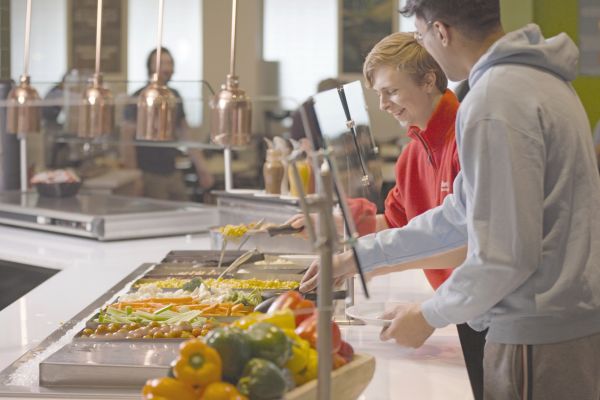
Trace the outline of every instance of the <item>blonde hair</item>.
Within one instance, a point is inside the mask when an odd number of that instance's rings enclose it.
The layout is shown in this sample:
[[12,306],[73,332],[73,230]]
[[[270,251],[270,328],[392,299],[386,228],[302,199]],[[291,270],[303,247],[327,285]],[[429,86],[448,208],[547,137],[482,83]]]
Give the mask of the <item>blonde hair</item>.
[[367,87],[372,89],[374,72],[378,67],[385,66],[394,66],[397,70],[406,72],[414,79],[417,84],[423,84],[425,81],[426,74],[431,73],[435,74],[435,86],[442,93],[447,89],[448,81],[440,66],[426,50],[414,38],[412,33],[398,32],[387,36],[377,43],[371,50],[367,56],[363,65],[363,74],[365,78]]

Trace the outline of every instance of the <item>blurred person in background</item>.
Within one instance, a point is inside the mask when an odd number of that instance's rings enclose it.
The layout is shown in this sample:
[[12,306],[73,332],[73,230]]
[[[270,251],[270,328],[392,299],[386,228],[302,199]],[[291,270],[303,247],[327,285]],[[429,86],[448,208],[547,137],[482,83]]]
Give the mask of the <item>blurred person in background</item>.
[[[131,168],[137,168],[142,171],[143,185],[143,196],[159,199],[185,201],[189,200],[182,173],[176,167],[176,159],[181,156],[181,152],[176,148],[170,147],[152,147],[139,144],[134,145],[128,144],[122,148],[124,166]],[[205,190],[211,189],[215,180],[208,170],[204,156],[200,149],[188,149],[188,154],[191,159],[197,174],[199,187]],[[175,112],[175,140],[191,141],[190,131],[185,115],[182,97],[176,89],[169,88],[178,100]],[[124,120],[122,128],[122,134],[125,140],[131,142],[135,141],[137,112],[137,104],[126,105],[124,112]],[[174,72],[174,61],[169,49],[162,47],[161,51],[160,70],[158,78],[160,83],[168,85]],[[148,77],[150,80],[156,70],[156,48],[148,55],[146,64]],[[132,94],[132,98],[136,99],[145,88],[144,86]]]

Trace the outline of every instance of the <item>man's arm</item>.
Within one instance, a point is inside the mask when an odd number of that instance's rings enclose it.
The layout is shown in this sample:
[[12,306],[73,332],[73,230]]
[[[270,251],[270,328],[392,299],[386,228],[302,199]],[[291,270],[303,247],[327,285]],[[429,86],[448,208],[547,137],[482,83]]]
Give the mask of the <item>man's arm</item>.
[[384,214],[379,214],[377,215],[376,216],[376,232],[382,231],[386,229],[389,229],[389,226],[385,217]]
[[450,251],[466,245],[467,239],[465,199],[461,189],[462,178],[460,172],[454,182],[454,193],[445,197],[443,204],[411,219],[403,228],[393,228],[362,237],[358,240],[356,249],[363,268],[367,271],[375,270],[383,266],[402,264],[427,258]]
[[544,169],[545,151],[543,143],[531,133],[520,130],[501,120],[486,119],[467,125],[464,129],[461,152],[463,167],[462,189],[467,193],[467,219],[469,226],[468,253],[465,261],[436,292],[433,298],[422,304],[422,312],[429,324],[436,327],[473,320],[483,315],[508,295],[518,289],[533,274],[540,263],[542,254],[544,191]]
[[467,246],[462,246],[457,248],[427,257],[394,265],[386,265],[373,270],[367,274],[369,278],[380,275],[384,275],[389,273],[409,270],[414,269],[453,269],[459,267],[465,260],[467,252]]

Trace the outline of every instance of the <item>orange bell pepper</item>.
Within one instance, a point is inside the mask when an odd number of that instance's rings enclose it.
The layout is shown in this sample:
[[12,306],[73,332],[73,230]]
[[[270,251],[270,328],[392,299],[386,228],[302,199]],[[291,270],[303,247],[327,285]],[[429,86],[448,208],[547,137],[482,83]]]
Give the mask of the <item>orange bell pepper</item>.
[[197,395],[192,387],[182,382],[170,377],[164,377],[162,378],[148,380],[142,390],[142,398],[145,400],[193,400],[197,399]]
[[221,380],[222,372],[222,361],[217,351],[198,339],[192,339],[184,342],[180,346],[180,356],[173,362],[173,373],[176,378],[187,384],[204,386]]

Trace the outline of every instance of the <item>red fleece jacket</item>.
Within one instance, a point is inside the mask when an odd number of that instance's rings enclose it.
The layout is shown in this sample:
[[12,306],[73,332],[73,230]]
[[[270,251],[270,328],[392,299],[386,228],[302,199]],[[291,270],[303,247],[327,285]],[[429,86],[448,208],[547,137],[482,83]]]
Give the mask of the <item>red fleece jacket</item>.
[[[396,164],[396,185],[389,193],[385,202],[385,219],[390,227],[401,227],[407,224],[409,220],[418,215],[441,204],[445,196],[452,193],[454,179],[460,170],[458,154],[455,137],[455,121],[459,103],[456,97],[452,91],[446,90],[428,123],[425,131],[413,126],[409,128],[408,135],[411,140],[399,157]],[[452,269],[423,270],[435,290],[450,276]]]
[[[411,125],[407,135],[412,139],[398,158],[395,169],[396,183],[386,198],[384,216],[388,225],[393,228],[405,226],[410,219],[441,204],[445,196],[452,192],[454,179],[459,172],[460,167],[455,137],[455,120],[459,102],[452,91],[446,90],[428,123],[425,131]],[[376,206],[365,199],[349,199],[349,204],[359,235],[364,235],[375,231]],[[429,282],[436,290],[450,275],[453,269],[431,269],[424,271]]]

